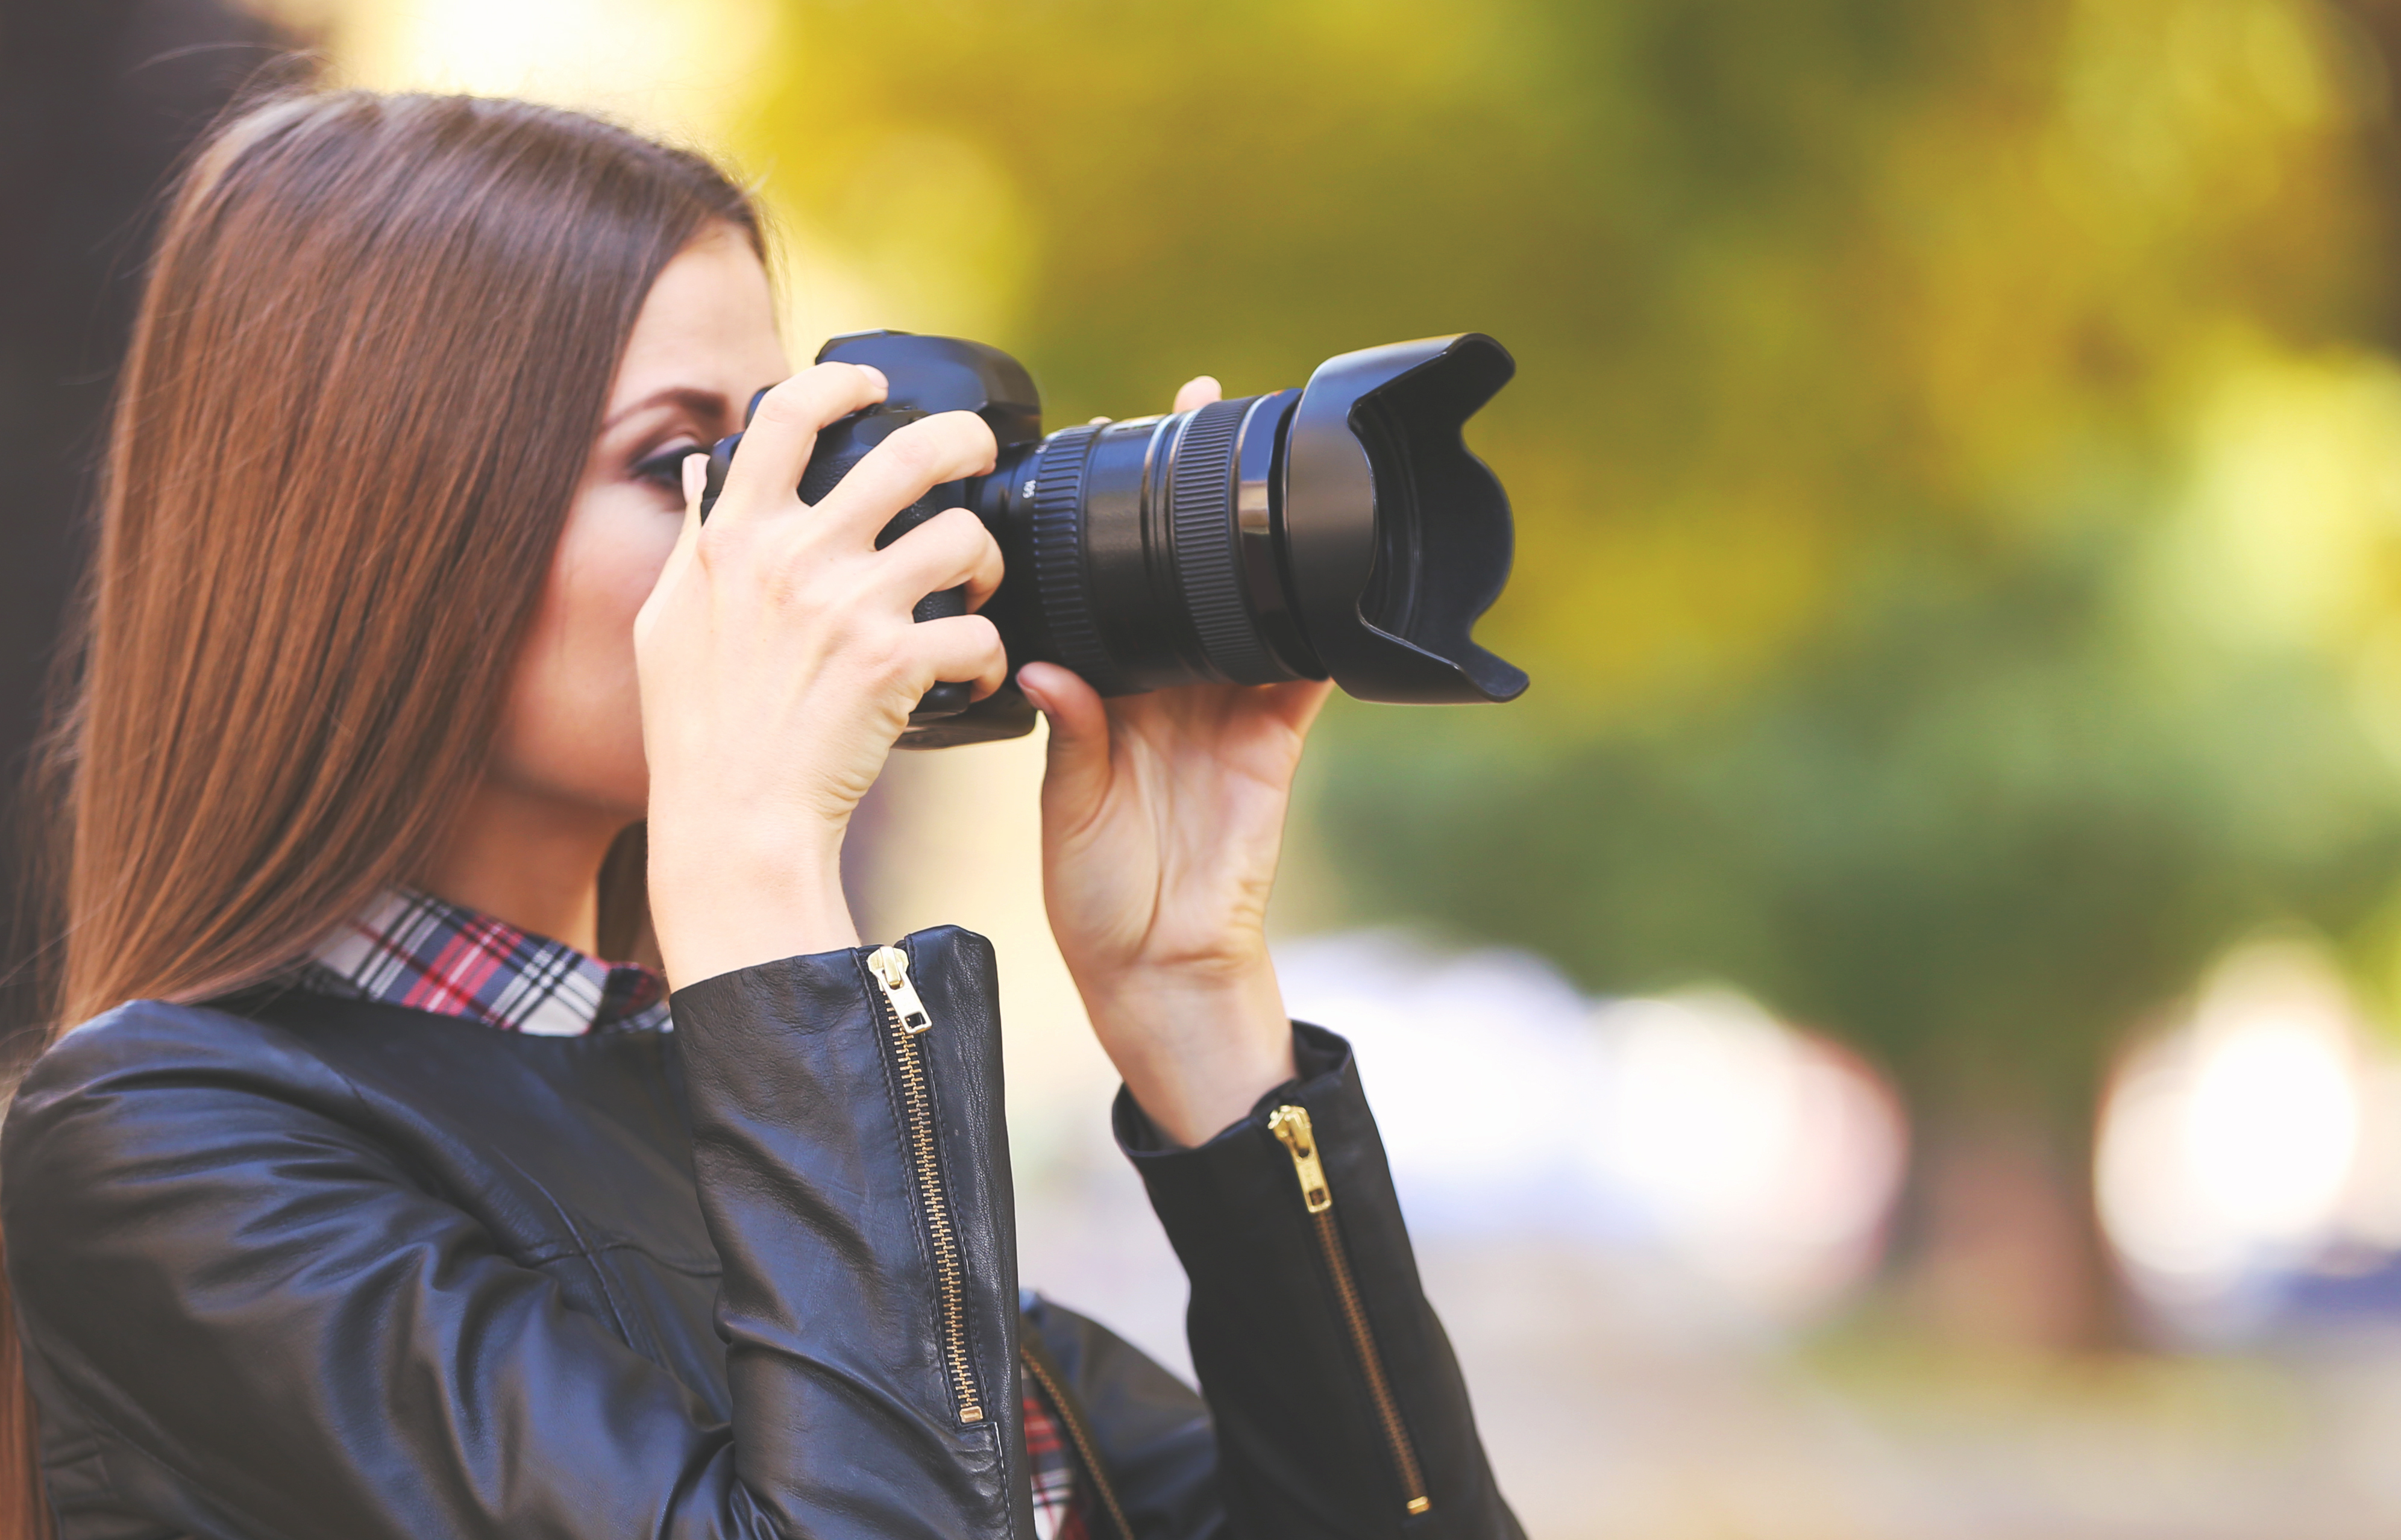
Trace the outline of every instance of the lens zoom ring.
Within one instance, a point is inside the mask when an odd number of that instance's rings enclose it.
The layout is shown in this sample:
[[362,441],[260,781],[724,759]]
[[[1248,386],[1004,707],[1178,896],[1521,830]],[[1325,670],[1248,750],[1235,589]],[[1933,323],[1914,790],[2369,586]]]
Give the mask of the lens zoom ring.
[[1127,693],[1129,688],[1111,665],[1091,612],[1083,552],[1083,498],[1086,468],[1099,428],[1087,426],[1063,429],[1046,439],[1035,461],[1032,531],[1033,562],[1039,606],[1061,664],[1074,671],[1104,695]]
[[1187,425],[1173,462],[1171,507],[1176,567],[1194,626],[1209,662],[1233,683],[1269,683],[1291,676],[1268,652],[1242,597],[1234,519],[1235,502],[1232,464],[1238,432],[1252,400],[1242,399],[1202,405]]

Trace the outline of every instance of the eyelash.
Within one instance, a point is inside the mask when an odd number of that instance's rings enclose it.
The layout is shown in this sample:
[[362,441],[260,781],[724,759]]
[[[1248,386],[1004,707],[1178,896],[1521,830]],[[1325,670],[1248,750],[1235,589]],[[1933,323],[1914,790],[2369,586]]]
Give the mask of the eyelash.
[[659,451],[635,463],[630,473],[635,480],[650,482],[679,497],[682,491],[681,466],[687,457],[702,450],[698,443],[684,443]]

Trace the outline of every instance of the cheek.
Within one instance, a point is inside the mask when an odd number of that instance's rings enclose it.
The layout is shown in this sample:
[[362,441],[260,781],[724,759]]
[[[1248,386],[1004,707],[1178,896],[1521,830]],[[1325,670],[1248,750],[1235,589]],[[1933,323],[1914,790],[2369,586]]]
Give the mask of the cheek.
[[513,677],[496,751],[497,770],[521,788],[639,816],[647,794],[632,635],[634,621],[672,547],[678,523],[641,498],[632,510],[579,507],[564,533]]

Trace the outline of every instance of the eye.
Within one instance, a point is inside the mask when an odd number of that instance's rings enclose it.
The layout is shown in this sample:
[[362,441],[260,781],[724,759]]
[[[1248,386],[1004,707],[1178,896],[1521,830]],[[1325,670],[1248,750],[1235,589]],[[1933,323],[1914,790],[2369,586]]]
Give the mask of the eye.
[[635,480],[653,484],[679,498],[682,495],[682,462],[687,457],[702,450],[702,445],[686,441],[658,451],[636,462],[631,469],[631,476]]

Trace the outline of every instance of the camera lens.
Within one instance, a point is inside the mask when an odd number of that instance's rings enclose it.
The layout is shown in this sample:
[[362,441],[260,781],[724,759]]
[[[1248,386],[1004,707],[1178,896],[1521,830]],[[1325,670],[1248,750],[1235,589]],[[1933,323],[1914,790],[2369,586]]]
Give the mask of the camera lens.
[[[1040,659],[1066,666],[1112,697],[1196,683],[1254,685],[1326,675],[1362,700],[1421,703],[1512,700],[1527,687],[1526,675],[1473,642],[1471,630],[1505,585],[1514,542],[1508,499],[1496,476],[1463,445],[1462,426],[1515,373],[1508,353],[1488,335],[1465,334],[1346,353],[1321,364],[1306,386],[1157,416],[1040,432],[1038,394],[1023,367],[996,348],[960,339],[877,331],[832,339],[817,359],[874,365],[891,382],[886,402],[821,433],[803,497],[830,487],[899,417],[953,410],[978,412],[1001,446],[991,474],[932,492],[885,532],[887,539],[933,509],[965,504],[988,525],[1003,550],[1005,579],[987,605],[1014,666]],[[929,697],[901,744],[931,748],[1029,731],[1034,714],[1013,688],[962,711],[951,696]],[[711,455],[710,499],[740,439],[734,435]]]
[[1271,524],[1277,447],[1297,391],[1217,402],[1162,417],[1067,429],[1043,441],[1027,458],[1027,473],[1013,490],[1029,504],[1022,518],[1036,600],[1056,661],[1082,675],[1104,694],[1123,694],[1195,682],[1260,684],[1323,675],[1293,618],[1282,584]]

